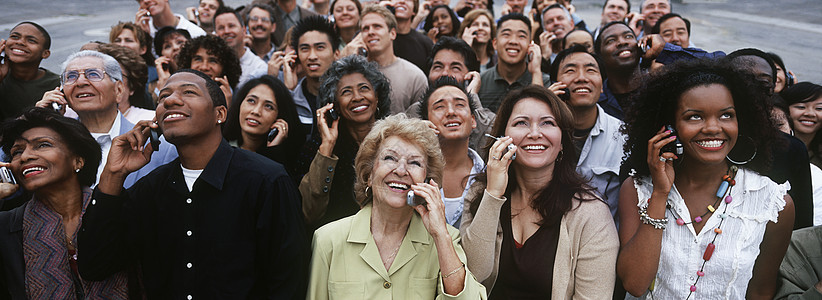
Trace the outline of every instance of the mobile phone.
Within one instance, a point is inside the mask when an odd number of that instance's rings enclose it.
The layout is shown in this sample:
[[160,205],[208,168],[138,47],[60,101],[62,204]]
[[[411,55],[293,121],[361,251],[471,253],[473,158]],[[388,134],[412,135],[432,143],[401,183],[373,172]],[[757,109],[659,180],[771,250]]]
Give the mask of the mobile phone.
[[530,51],[527,55],[526,59],[526,63],[529,64],[530,64],[533,58],[533,53],[531,52]]
[[357,49],[357,54],[363,57],[367,57],[368,56],[368,52],[366,48],[362,47],[361,47]]
[[386,5],[385,7],[390,11],[392,15],[395,15],[396,14],[396,10],[394,6],[390,5]]
[[331,128],[334,121],[338,119],[339,119],[339,114],[336,110],[336,109],[332,107],[332,108],[325,112],[325,116],[328,127]]
[[564,93],[558,95],[561,100],[565,101],[569,101],[570,99],[570,91],[568,87],[564,88],[561,90],[565,92]]
[[[667,144],[663,146],[660,154],[667,152],[675,153],[674,154],[680,157],[684,152],[684,147],[678,137],[674,141]],[[671,132],[669,136],[676,136],[677,134],[673,126],[669,125],[665,125],[665,128]]]
[[[407,205],[414,207],[420,205],[424,205],[427,203],[425,199],[421,196],[415,194],[413,190],[409,190],[407,194],[407,198],[406,201]],[[431,179],[430,177],[426,178],[424,182],[429,183]]]
[[150,143],[153,149],[153,151],[159,151],[160,141],[159,137],[163,134],[162,133],[159,128],[150,128]]
[[[507,150],[508,152],[512,151],[516,151],[516,146],[512,145],[514,144],[510,144],[507,146]],[[492,138],[496,140],[499,140],[500,138],[487,133],[484,136]],[[514,152],[511,157],[510,159],[513,160],[515,160],[516,156],[516,152]],[[503,155],[504,157],[504,154]]]
[[636,22],[638,28],[644,28],[644,22],[645,24],[644,20],[639,20],[638,22],[637,20],[637,24]]
[[785,88],[786,88],[790,87],[796,83],[795,81],[795,77],[790,73],[786,70],[785,69],[786,79]]
[[0,167],[0,182],[5,183],[17,184],[17,182],[11,171],[6,167]]
[[169,63],[162,63],[161,66],[164,71],[169,71]]
[[276,128],[271,129],[267,136],[267,141],[270,142],[278,135],[279,131],[279,129],[275,127]]
[[[62,111],[63,107],[63,105],[56,102],[52,102],[51,105],[52,109],[58,112],[59,113]],[[63,89],[61,87],[60,92],[64,94],[64,98],[65,98],[65,94]]]
[[249,26],[245,26],[245,33],[246,35],[250,35],[250,33]]

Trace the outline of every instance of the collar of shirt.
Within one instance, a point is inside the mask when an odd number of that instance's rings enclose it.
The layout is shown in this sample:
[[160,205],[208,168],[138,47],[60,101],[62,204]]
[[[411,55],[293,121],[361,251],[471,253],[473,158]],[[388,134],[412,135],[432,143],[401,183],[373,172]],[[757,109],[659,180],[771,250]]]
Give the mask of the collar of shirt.
[[112,139],[120,135],[120,129],[122,122],[122,114],[118,111],[114,121],[112,125],[107,133],[92,133],[92,135],[98,143],[102,146],[111,143]]
[[524,73],[512,84],[508,84],[506,78],[502,77],[498,70],[499,64],[493,68],[492,77],[493,81],[499,81],[507,86],[515,85],[514,84],[519,82],[519,85],[524,86],[530,85],[531,81],[531,73],[526,69]]
[[[212,186],[219,191],[222,191],[226,175],[235,150],[224,138],[220,143],[217,149],[202,172],[197,180],[198,181],[202,180]],[[173,162],[181,168],[176,172],[172,172],[172,177],[177,175],[182,176],[182,168],[179,157]],[[181,187],[187,189],[184,191],[178,191],[184,194],[189,192],[187,186],[183,185]],[[175,180],[169,179],[170,182]]]

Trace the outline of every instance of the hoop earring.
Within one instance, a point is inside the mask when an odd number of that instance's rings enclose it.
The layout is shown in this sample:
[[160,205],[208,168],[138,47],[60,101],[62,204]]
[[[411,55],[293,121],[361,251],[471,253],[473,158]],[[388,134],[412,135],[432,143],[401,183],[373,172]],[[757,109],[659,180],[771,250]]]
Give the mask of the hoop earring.
[[[739,137],[744,137],[748,139],[753,146],[754,150],[753,149],[753,154],[747,160],[741,161],[737,161],[733,159],[730,156],[730,152],[727,156],[726,154],[726,159],[733,164],[738,165],[744,165],[752,161],[756,157],[758,150],[755,142],[751,137],[747,136],[740,135]],[[731,151],[731,152],[739,146],[740,145],[736,145]]]
[[366,186],[365,191],[365,193],[366,199],[371,197],[370,194],[370,186]]

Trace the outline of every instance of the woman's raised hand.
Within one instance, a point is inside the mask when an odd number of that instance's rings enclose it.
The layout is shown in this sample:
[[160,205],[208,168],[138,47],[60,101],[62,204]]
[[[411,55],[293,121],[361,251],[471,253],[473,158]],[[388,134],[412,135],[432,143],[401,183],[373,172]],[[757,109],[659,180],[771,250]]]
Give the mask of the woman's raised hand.
[[[489,150],[489,157],[487,161],[487,182],[486,191],[491,195],[498,198],[502,197],[507,187],[508,179],[508,169],[512,161],[512,157],[517,152],[517,147],[513,144],[513,138],[505,136],[498,139],[494,143]],[[512,151],[508,151],[508,145],[512,145]]]
[[288,124],[285,120],[281,119],[277,119],[272,125],[271,130],[277,128],[279,132],[276,137],[267,143],[267,147],[271,147],[282,144],[282,143],[288,136]]
[[673,165],[673,160],[678,158],[674,153],[668,152],[662,152],[662,148],[669,143],[673,142],[677,138],[672,133],[663,126],[652,138],[648,140],[648,147],[647,162],[650,172],[654,190],[662,193],[666,195],[669,193],[674,181],[675,175]]
[[338,130],[339,122],[340,122],[339,118],[331,123],[331,127],[327,125],[326,112],[334,108],[333,103],[329,103],[317,110],[316,113],[317,127],[320,133],[322,142],[318,150],[321,154],[327,157],[331,157],[332,153],[339,134]]

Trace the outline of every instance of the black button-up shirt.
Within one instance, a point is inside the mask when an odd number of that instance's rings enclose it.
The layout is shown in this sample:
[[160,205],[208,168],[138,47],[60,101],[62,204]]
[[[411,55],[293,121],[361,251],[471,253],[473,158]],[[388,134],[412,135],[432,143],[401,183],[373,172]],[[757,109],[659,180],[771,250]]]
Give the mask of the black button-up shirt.
[[291,299],[303,292],[298,290],[304,280],[304,229],[301,216],[300,193],[281,165],[255,153],[233,148],[223,141],[189,192],[184,179],[179,159],[158,168],[117,197],[96,190],[83,218],[78,243],[80,273],[86,279],[99,280],[135,264],[141,267],[143,283],[148,299],[256,299],[260,298]]

